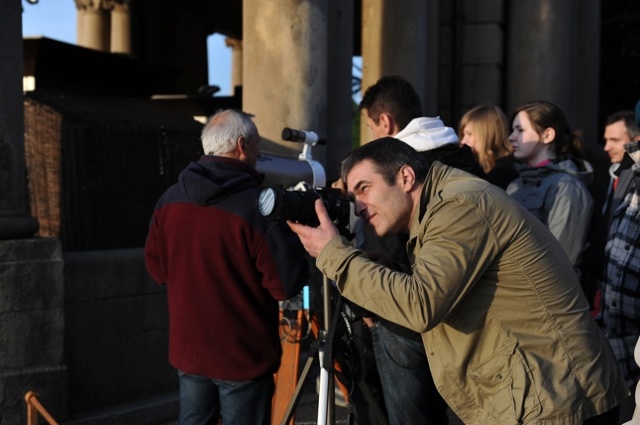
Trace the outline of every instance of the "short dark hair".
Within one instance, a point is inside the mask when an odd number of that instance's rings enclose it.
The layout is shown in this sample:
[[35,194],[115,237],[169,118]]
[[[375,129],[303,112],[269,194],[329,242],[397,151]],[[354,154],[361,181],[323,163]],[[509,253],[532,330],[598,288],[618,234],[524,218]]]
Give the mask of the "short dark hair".
[[628,136],[632,140],[640,134],[640,129],[636,123],[635,112],[630,110],[624,110],[613,113],[606,117],[605,122],[605,127],[613,124],[619,121],[623,121],[627,129]]
[[398,124],[399,129],[405,128],[411,120],[422,116],[422,105],[420,99],[413,86],[403,77],[394,75],[382,77],[374,84],[367,88],[359,105],[359,110],[366,109],[369,116],[377,124],[382,113],[387,113],[391,115]]
[[346,176],[353,168],[364,160],[368,160],[372,162],[377,172],[381,174],[389,186],[395,184],[396,176],[399,170],[405,165],[410,166],[414,171],[416,176],[416,180],[421,182],[425,179],[429,169],[430,164],[413,148],[400,140],[390,137],[377,139],[362,146],[353,151],[342,163],[342,178],[346,182]]

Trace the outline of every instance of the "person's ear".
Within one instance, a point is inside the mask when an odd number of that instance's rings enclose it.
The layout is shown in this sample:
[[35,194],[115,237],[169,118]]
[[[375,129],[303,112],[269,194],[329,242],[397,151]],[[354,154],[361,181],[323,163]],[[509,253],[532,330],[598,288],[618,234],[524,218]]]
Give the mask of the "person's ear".
[[245,146],[246,140],[243,136],[239,136],[236,142],[236,146],[239,153],[245,153],[246,149]]
[[380,116],[379,121],[386,134],[390,136],[396,133],[395,130],[395,122],[393,118],[390,114],[386,113],[381,113]]
[[415,171],[409,165],[405,165],[401,167],[398,173],[399,180],[402,187],[404,191],[408,193],[413,189],[416,182],[416,178]]
[[246,152],[247,154],[246,145],[246,140],[243,136],[239,136],[237,140],[236,141],[236,147],[234,151],[233,157],[237,159],[242,160],[247,157]]
[[545,129],[542,134],[542,142],[546,144],[547,144],[555,140],[556,132],[554,128],[550,127],[546,129]]

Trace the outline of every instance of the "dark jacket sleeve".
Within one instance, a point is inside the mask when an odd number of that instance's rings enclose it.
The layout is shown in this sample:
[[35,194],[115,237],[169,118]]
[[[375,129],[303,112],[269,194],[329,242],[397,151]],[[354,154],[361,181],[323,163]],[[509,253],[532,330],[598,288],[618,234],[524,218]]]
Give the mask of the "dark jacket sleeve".
[[270,223],[266,237],[266,243],[263,249],[258,253],[257,267],[263,274],[262,284],[276,300],[282,301],[293,297],[298,294],[307,283],[309,274],[309,266],[305,255],[305,251],[298,237],[290,230],[286,224],[274,221]]

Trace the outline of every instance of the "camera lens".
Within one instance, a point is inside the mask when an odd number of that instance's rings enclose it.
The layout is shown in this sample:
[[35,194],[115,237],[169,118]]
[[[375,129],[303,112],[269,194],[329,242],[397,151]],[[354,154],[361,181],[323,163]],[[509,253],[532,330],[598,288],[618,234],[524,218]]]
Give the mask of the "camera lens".
[[257,199],[259,212],[265,217],[276,220],[291,220],[307,224],[314,225],[318,225],[317,216],[315,215],[314,202],[318,195],[315,191],[308,191],[286,190],[279,186],[269,186],[262,189],[259,194]]
[[276,190],[272,187],[266,187],[259,193],[258,200],[258,207],[260,214],[268,218],[273,214],[275,210],[276,198]]
[[319,197],[323,202],[330,218],[339,229],[348,229],[350,216],[349,202],[338,189],[324,188],[317,188],[310,190],[286,190],[281,186],[266,186],[260,192],[257,200],[259,213],[270,219],[283,221],[290,220],[311,226],[319,226],[319,221],[315,211],[315,202]]

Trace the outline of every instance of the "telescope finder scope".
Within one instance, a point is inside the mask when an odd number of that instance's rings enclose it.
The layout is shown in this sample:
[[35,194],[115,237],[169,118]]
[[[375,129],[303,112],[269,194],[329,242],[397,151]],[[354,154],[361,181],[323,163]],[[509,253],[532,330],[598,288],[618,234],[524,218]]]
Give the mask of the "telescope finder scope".
[[309,131],[290,129],[292,128],[285,127],[282,131],[281,137],[285,141],[305,143],[313,146],[318,145],[322,145],[326,144],[326,140],[318,136],[315,132]]

